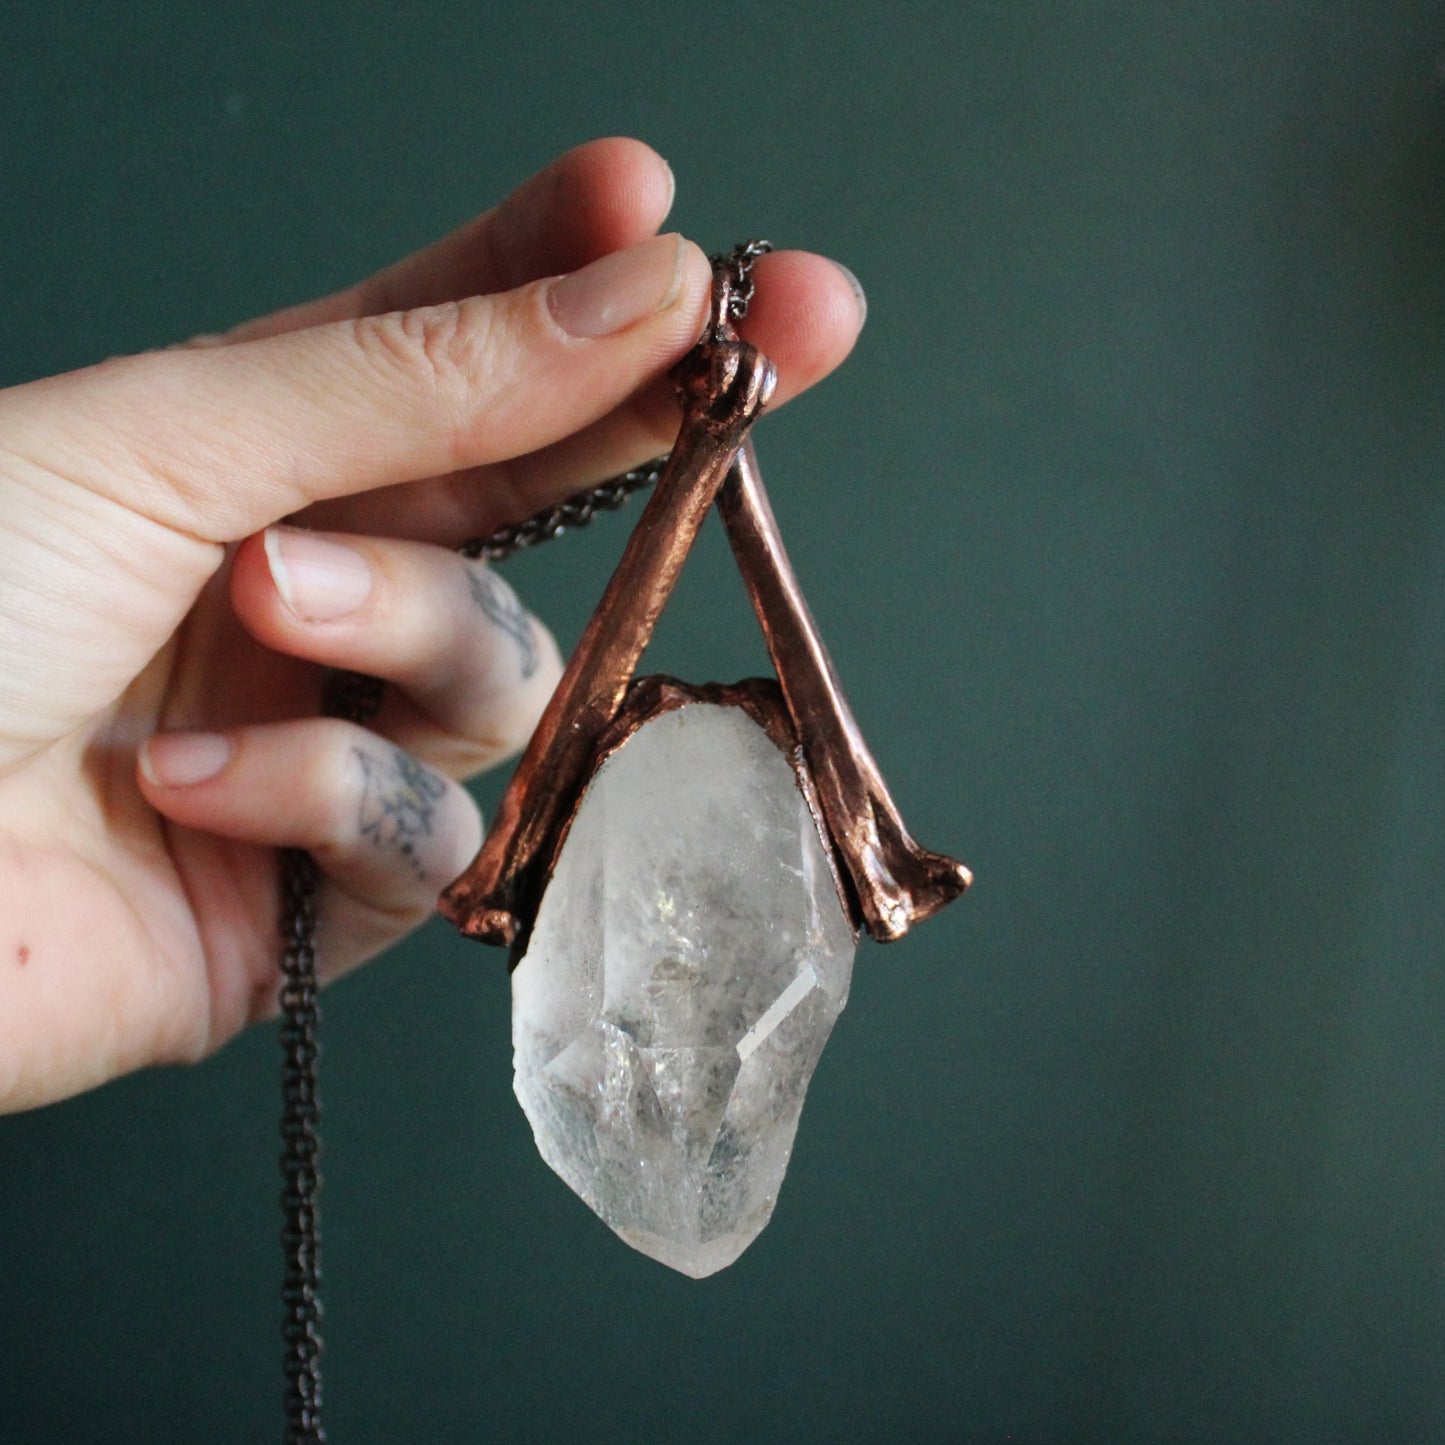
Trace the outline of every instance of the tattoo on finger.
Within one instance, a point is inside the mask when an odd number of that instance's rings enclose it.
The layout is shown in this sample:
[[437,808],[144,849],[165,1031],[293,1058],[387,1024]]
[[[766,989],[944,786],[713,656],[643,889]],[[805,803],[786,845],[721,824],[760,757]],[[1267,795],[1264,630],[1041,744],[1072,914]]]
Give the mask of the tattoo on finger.
[[521,673],[524,679],[533,677],[538,665],[538,651],[532,618],[522,606],[513,590],[483,566],[467,567],[467,578],[472,597],[484,615],[512,639],[518,650]]
[[380,755],[358,748],[353,749],[362,769],[364,782],[358,817],[359,833],[379,849],[397,854],[404,859],[419,879],[426,873],[419,851],[420,840],[432,836],[437,806],[446,791],[446,782],[399,748],[392,747]]

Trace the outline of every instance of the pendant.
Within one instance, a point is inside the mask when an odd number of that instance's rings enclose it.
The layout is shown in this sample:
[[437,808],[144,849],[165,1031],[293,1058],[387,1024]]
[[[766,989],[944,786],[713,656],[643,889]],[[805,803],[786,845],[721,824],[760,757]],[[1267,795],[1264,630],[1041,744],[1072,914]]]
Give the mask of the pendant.
[[[768,1222],[786,1169],[807,1085],[847,994],[858,932],[889,942],[963,892],[972,879],[962,863],[919,847],[907,833],[849,710],[783,547],[747,434],[775,386],[773,365],[735,334],[740,271],[716,263],[710,328],[676,371],[685,414],[673,453],[511,782],[476,861],[441,895],[441,911],[467,935],[511,949],[515,1089],[546,1163],[628,1244],[684,1273],[701,1278],[733,1262]],[[698,531],[715,499],[778,676],[724,687],[633,675]]]

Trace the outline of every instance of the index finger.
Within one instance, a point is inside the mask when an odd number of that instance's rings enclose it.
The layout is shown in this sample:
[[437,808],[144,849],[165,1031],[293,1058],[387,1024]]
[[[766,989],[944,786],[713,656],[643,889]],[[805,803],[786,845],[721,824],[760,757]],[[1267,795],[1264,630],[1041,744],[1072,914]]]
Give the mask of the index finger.
[[505,200],[429,246],[340,291],[245,322],[218,337],[199,338],[203,343],[218,344],[269,337],[327,323],[418,308],[516,288],[532,281],[577,270],[601,256],[631,246],[655,234],[670,210],[675,186],[671,170],[661,156],[639,140],[615,137],[592,141],[567,152],[521,184]]

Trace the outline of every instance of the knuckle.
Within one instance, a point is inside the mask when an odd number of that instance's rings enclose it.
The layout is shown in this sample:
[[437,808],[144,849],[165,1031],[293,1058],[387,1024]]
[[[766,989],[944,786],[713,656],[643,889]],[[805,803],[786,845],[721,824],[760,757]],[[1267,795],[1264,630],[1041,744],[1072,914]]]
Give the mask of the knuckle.
[[361,317],[352,322],[354,344],[363,356],[377,365],[392,380],[399,374],[404,381],[430,389],[464,393],[472,388],[481,362],[489,349],[491,309],[480,297],[419,308]]
[[476,693],[427,710],[420,728],[427,757],[451,778],[468,779],[486,772],[522,752],[531,737],[563,668],[549,636],[542,647],[542,659],[535,675],[524,681],[513,680],[499,687],[493,678],[479,678]]
[[540,622],[536,624],[538,664],[533,688],[534,700],[534,714],[531,726],[535,725],[562,676],[564,669],[564,663],[561,651],[550,629]]
[[394,887],[405,893],[434,890],[452,877],[457,835],[465,830],[465,807],[471,802],[447,779],[399,747],[379,740],[352,748],[354,817],[351,833],[353,856],[365,871],[378,871],[394,879]]
[[484,724],[475,725],[464,734],[451,737],[443,746],[446,770],[451,775],[464,781],[486,774],[520,753],[530,738],[531,730],[513,725],[508,718],[492,717]]
[[523,697],[493,720],[490,728],[478,739],[495,763],[503,762],[521,752],[531,737],[542,712],[542,706],[533,705],[529,697]]
[[478,728],[479,739],[494,762],[499,762],[521,751],[532,736],[562,675],[563,665],[560,652],[550,633],[539,624],[535,627],[534,662],[521,685],[512,687],[493,708],[484,726]]

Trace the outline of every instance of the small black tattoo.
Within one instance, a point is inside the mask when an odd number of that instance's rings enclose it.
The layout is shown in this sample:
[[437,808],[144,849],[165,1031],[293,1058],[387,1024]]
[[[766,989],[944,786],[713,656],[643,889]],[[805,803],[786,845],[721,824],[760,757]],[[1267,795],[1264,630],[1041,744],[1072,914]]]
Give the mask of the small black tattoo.
[[467,568],[468,583],[474,600],[485,615],[514,641],[519,651],[521,672],[524,679],[532,677],[536,671],[538,663],[537,645],[532,620],[510,588],[484,567]]
[[378,757],[358,748],[353,750],[360,762],[365,778],[358,819],[359,831],[378,848],[397,852],[407,861],[419,879],[425,871],[417,850],[418,840],[431,835],[437,802],[446,792],[446,782],[400,749],[392,748],[385,757]]

